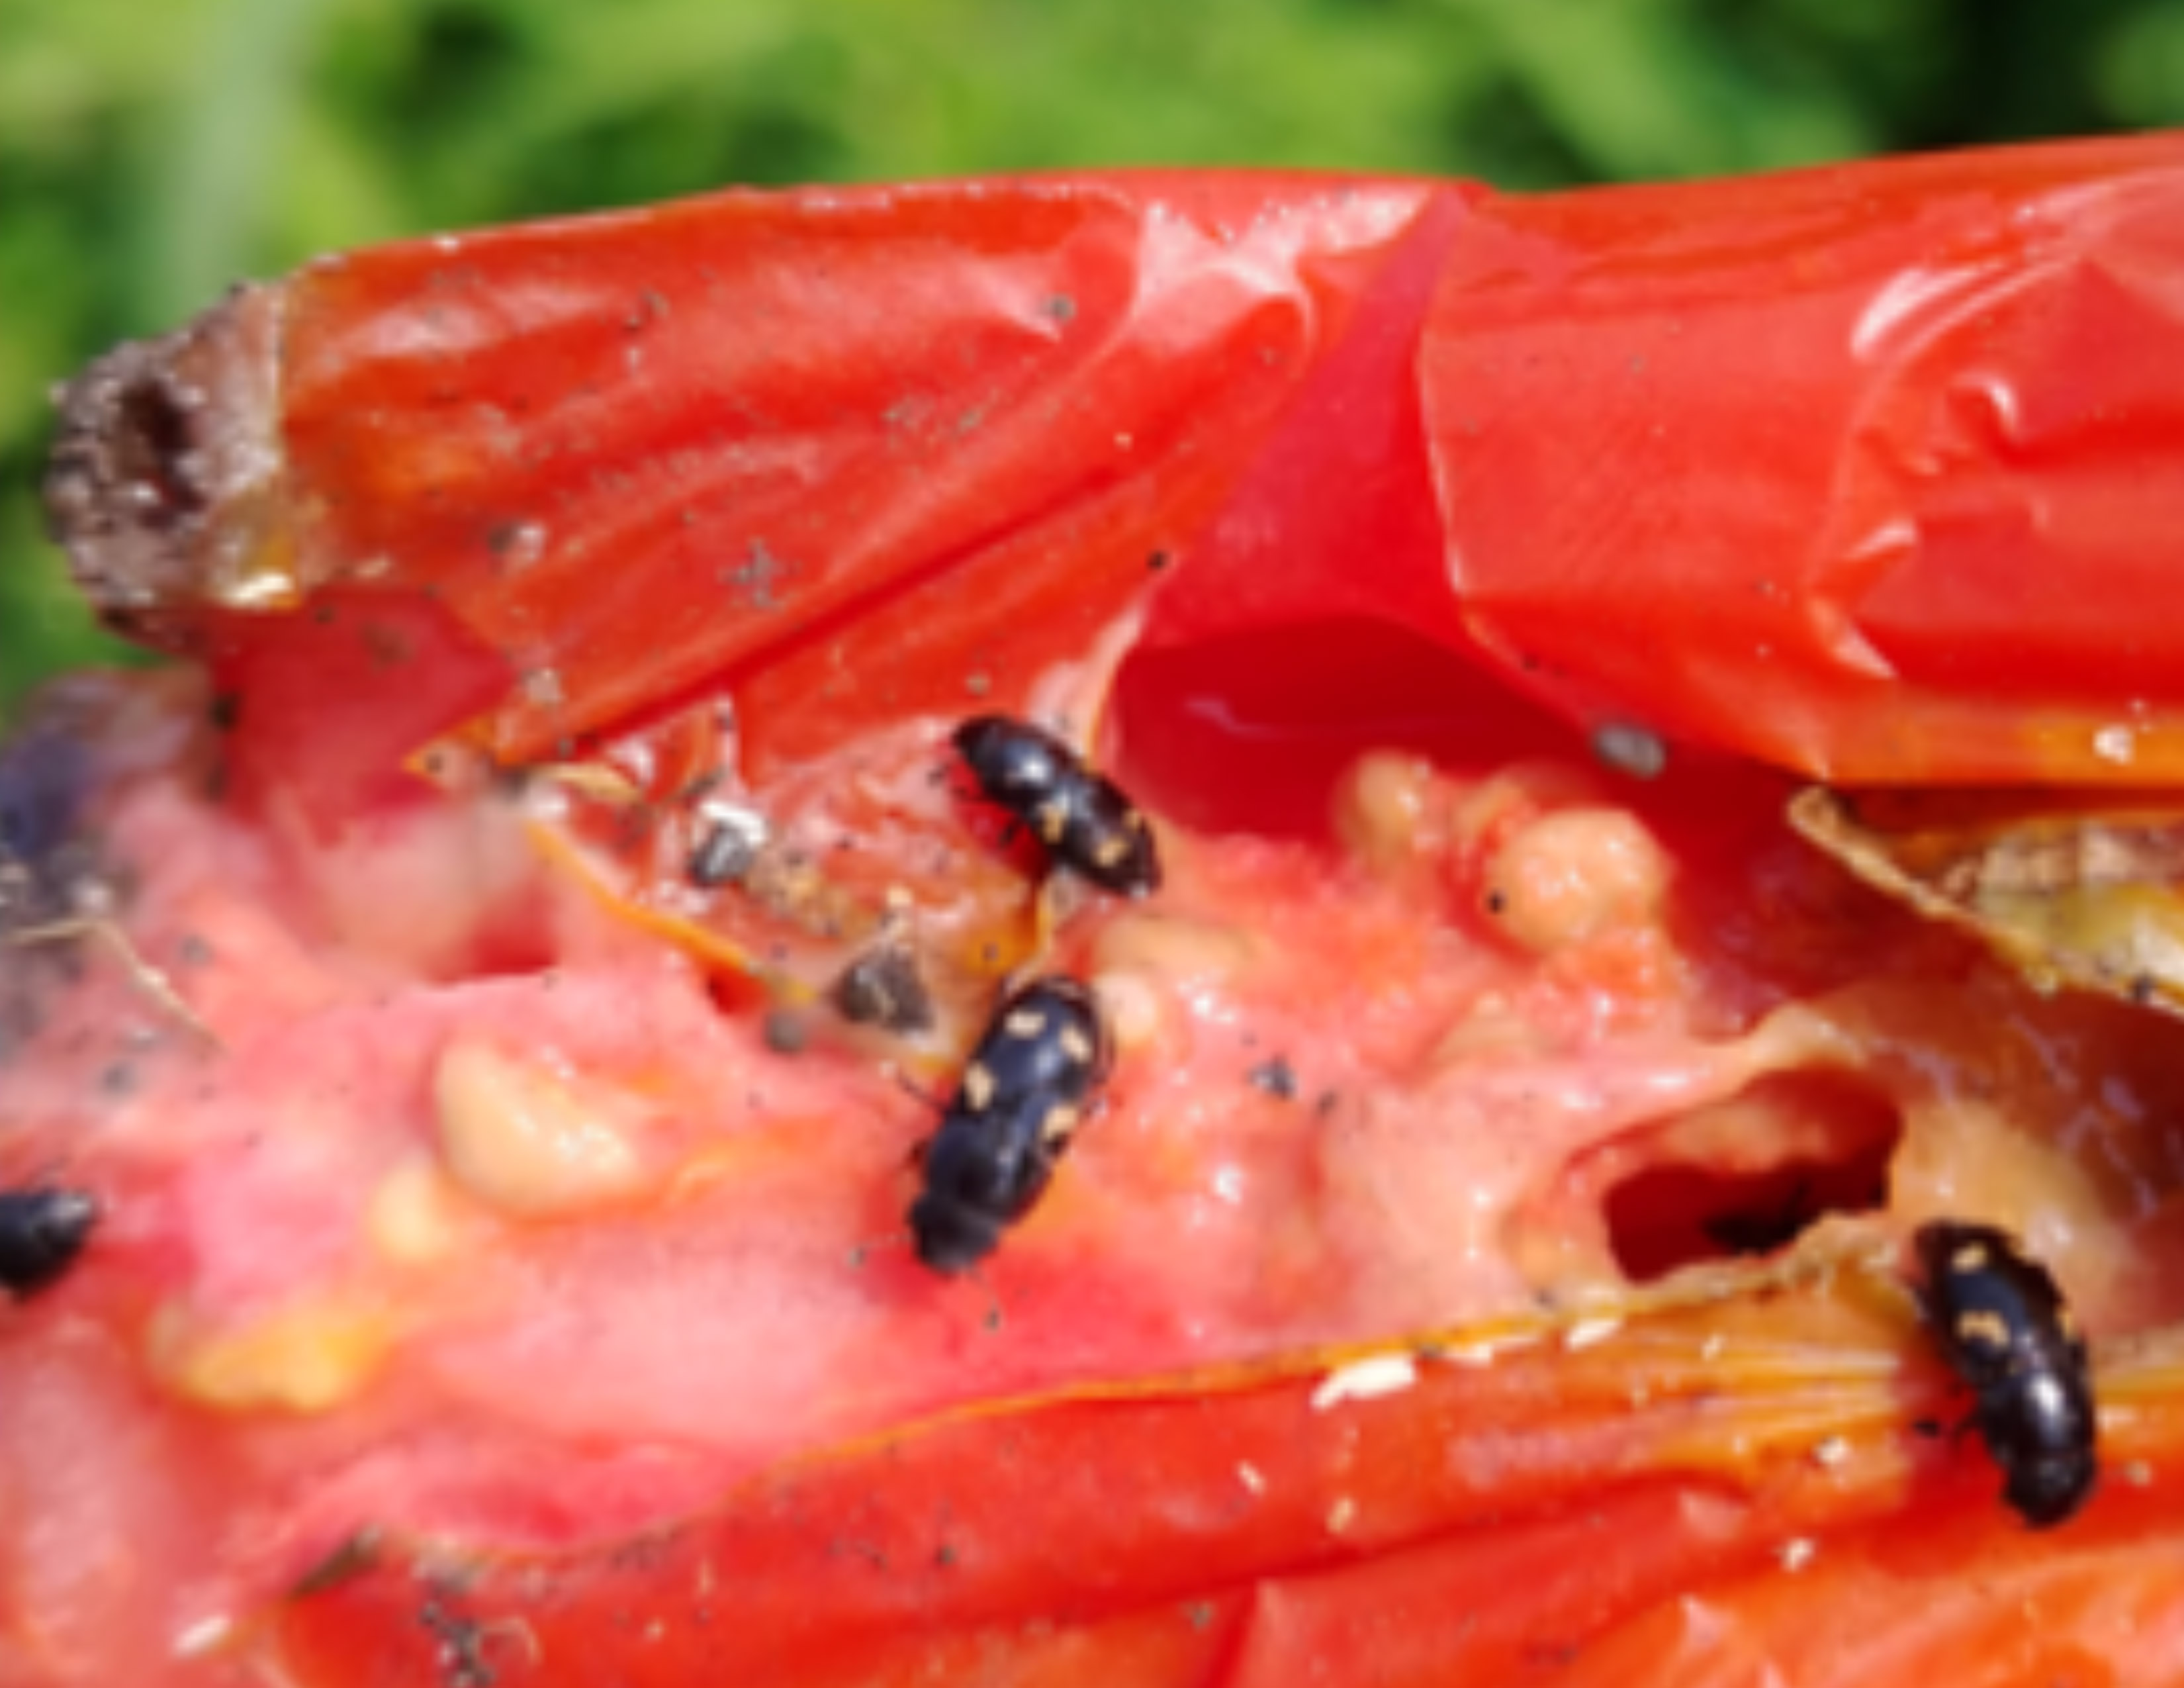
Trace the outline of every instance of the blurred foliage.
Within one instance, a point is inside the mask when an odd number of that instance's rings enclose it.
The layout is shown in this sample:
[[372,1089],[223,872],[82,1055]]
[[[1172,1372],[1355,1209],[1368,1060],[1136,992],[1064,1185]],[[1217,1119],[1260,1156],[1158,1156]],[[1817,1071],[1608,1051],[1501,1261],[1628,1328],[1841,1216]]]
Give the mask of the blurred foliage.
[[34,487],[48,423],[45,389],[113,339],[170,327],[242,274],[278,274],[316,251],[426,231],[665,197],[725,183],[895,178],[1111,163],[1298,164],[1477,175],[1511,187],[1728,172],[1901,149],[2184,121],[2184,0],[0,0],[0,712],[42,670],[112,654],[77,609],[38,527]]

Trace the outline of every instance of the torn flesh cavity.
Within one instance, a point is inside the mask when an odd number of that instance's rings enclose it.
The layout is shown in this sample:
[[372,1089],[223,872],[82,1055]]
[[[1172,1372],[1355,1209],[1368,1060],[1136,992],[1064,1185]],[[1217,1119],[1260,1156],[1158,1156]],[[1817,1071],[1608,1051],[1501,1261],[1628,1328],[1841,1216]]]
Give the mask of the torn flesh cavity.
[[[1693,809],[1688,785],[1616,782],[1573,755],[1462,767],[1365,743],[1330,788],[1318,837],[1260,837],[1160,818],[1167,883],[1142,902],[1079,897],[1052,925],[1049,965],[1089,978],[1112,1022],[1113,1077],[1043,1201],[970,1286],[922,1271],[906,1246],[913,1152],[935,1122],[903,1073],[949,1071],[961,1026],[896,1040],[805,1001],[794,1039],[750,978],[677,940],[671,923],[539,849],[538,816],[491,790],[374,815],[329,848],[209,799],[201,742],[140,766],[88,732],[113,777],[88,786],[71,836],[93,841],[114,925],[203,1024],[185,1024],[103,948],[10,942],[0,1170],[16,1183],[56,1172],[96,1192],[108,1217],[75,1273],[1,1320],[0,1487],[40,1520],[0,1548],[1,1668],[64,1682],[118,1630],[159,1669],[384,1522],[455,1541],[532,1546],[608,1540],[695,1511],[742,1475],[963,1402],[1149,1376],[1208,1362],[1563,1310],[1596,1335],[1634,1286],[1800,1248],[1880,1248],[1920,1217],[1973,1210],[2011,1224],[2065,1278],[2095,1335],[2177,1313],[2163,1120],[2177,1099],[2176,1026],[2116,1004],[2038,996],[1956,937],[1892,909],[1798,844],[1780,822],[1781,783],[1747,772]],[[844,753],[906,771],[892,800],[826,811],[854,858],[880,828],[898,850],[933,787],[919,761],[945,722]],[[114,693],[113,716],[203,710],[181,682]],[[1340,1385],[1362,1395],[1401,1384],[1396,1362]],[[940,854],[998,847],[948,833]],[[110,1432],[128,1457],[85,1458]]]

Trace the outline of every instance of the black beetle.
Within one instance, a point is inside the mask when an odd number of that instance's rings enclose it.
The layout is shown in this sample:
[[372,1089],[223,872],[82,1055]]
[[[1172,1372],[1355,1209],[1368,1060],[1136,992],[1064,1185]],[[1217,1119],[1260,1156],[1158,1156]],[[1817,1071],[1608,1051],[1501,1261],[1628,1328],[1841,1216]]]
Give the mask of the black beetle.
[[2062,1523],[2079,1510],[2096,1483],[2096,1417],[2084,1342],[2054,1279],[2003,1230],[1983,1224],[1942,1221],[1922,1226],[1914,1246],[1925,1275],[1925,1307],[1945,1359],[1977,1397],[1974,1418],[1993,1460],[2005,1474],[2004,1497],[2030,1526],[2046,1527]]
[[17,1295],[26,1295],[56,1281],[81,1252],[98,1216],[98,1203],[89,1194],[69,1189],[37,1187],[0,1190],[0,1286]]
[[1094,771],[1061,739],[1027,722],[999,715],[975,717],[958,726],[952,738],[983,794],[1034,833],[1054,860],[1104,889],[1139,897],[1158,889],[1162,875],[1151,831],[1142,814],[1112,781]]
[[1003,1229],[1023,1217],[1044,1193],[1056,1163],[1105,1080],[1112,1056],[1107,1032],[1091,990],[1074,979],[1058,976],[1039,979],[1007,996],[980,1038],[937,1131],[922,1150],[923,1188],[910,1209],[909,1221],[919,1260],[935,1271],[953,1274],[968,1270],[995,1249]]

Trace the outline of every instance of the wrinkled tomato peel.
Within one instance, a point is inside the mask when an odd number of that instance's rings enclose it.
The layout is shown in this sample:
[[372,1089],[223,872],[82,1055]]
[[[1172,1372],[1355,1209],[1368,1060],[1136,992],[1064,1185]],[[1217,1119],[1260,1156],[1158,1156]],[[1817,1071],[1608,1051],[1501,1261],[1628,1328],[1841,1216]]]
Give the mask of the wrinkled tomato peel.
[[[2151,376],[2184,323],[2164,276],[2184,181],[2184,142],[2161,136],[1827,168],[1759,179],[1518,198],[1466,188],[1247,175],[1061,178],[787,196],[733,193],[644,212],[384,248],[315,265],[285,283],[281,426],[301,582],[355,579],[437,597],[472,640],[530,677],[482,718],[494,754],[524,761],[714,688],[738,694],[752,779],[876,723],[1008,703],[1138,594],[1160,557],[1191,571],[1149,629],[1149,646],[1362,610],[1496,662],[1554,707],[1852,781],[2147,783],[2184,771],[2174,657],[2151,624],[2118,633],[2098,606],[2159,595],[2183,424]],[[2096,750],[2096,733],[2131,732],[2127,759]]]
[[323,836],[375,810],[417,800],[426,794],[404,765],[414,749],[505,692],[512,671],[505,657],[479,643],[430,595],[332,590],[318,594],[309,608],[276,624],[277,637],[258,618],[226,617],[207,639],[219,708],[227,725],[224,794],[247,812],[273,804],[291,806]]
[[437,593],[479,642],[553,679],[557,699],[504,699],[487,734],[494,754],[514,761],[723,682],[746,694],[748,772],[837,742],[855,725],[1010,696],[1108,620],[1142,584],[1150,555],[1199,526],[1324,339],[1338,331],[1381,252],[1447,190],[1282,179],[1152,177],[716,198],[625,215],[389,248],[314,266],[287,284],[282,427],[304,578],[336,577],[372,559],[387,584]]
[[[2178,663],[2152,631],[2117,626],[2115,606],[2159,599],[2172,573],[2152,521],[2184,491],[2184,412],[2148,376],[2184,350],[2184,299],[2169,279],[2184,218],[2184,137],[2169,135],[1841,166],[1772,177],[1496,201],[1481,208],[1446,270],[1418,362],[1454,589],[1469,620],[1525,686],[1594,721],[1629,715],[1657,728],[1843,782],[2132,783],[2184,775]],[[2094,734],[2121,725],[2134,737],[2122,761],[2097,753]]]
[[1301,623],[1316,627],[1350,619],[1384,623],[1469,653],[1457,602],[1449,596],[1440,520],[1435,508],[1415,360],[1439,278],[1469,237],[1477,212],[1451,195],[1431,203],[1371,280],[1351,331],[1328,347],[1209,522],[1179,550],[1177,576],[1162,590],[1140,649],[1150,651]]
[[[1641,1322],[1591,1346],[1515,1347],[1480,1367],[1423,1355],[1412,1384],[1384,1398],[1314,1404],[1321,1371],[1253,1379],[1251,1370],[1130,1386],[1109,1396],[1000,1405],[785,1467],[746,1487],[716,1514],[621,1547],[551,1561],[436,1557],[429,1545],[387,1546],[382,1563],[273,1614],[277,1656],[297,1680],[341,1688],[415,1680],[439,1644],[415,1617],[422,1602],[503,1642],[492,1659],[504,1682],[683,1684],[724,1669],[812,1682],[911,1681],[967,1653],[1040,1681],[1109,1681],[1126,1658],[1135,1682],[1301,1682],[1370,1639],[1377,1681],[1429,1680],[1458,1666],[1515,1672],[1565,1644],[1572,1657],[1652,1613],[1667,1595],[1752,1610],[1756,1645],[1829,1608],[1764,1598],[1786,1550],[1885,1567],[1892,1576],[1988,1591],[1974,1607],[2014,1599],[2014,1576],[2060,1586],[2156,1518],[2184,1479],[2184,1416],[2131,1420],[2111,1440],[2145,1486],[2113,1485],[2068,1535],[2032,1538],[1992,1498],[1995,1475],[1975,1445],[1910,1428],[1947,1415],[1954,1401],[1900,1297],[1844,1285],[1724,1302]],[[1590,1575],[1550,1574],[1561,1556],[1582,1552]],[[1513,1572],[1535,1559],[1542,1573],[1513,1599]]]

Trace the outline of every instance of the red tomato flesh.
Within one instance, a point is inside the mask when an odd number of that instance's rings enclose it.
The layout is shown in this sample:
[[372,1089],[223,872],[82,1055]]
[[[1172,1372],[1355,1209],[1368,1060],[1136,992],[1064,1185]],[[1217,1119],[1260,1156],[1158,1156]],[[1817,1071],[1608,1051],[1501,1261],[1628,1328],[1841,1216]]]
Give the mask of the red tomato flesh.
[[[1783,830],[1775,776],[1697,764],[1645,786],[1603,772],[1513,699],[1475,715],[1471,750],[1438,766],[1381,734],[1256,716],[1246,664],[1208,663],[1190,694],[1123,672],[1127,719],[1206,722],[1147,792],[1226,766],[1228,744],[1288,743],[1333,822],[1279,838],[1229,829],[1211,778],[1188,827],[1156,808],[1169,881],[1153,900],[1076,905],[1050,958],[1095,980],[1120,1049],[1106,1106],[977,1284],[935,1278],[902,1245],[927,1108],[887,1078],[879,1046],[814,1011],[796,1048],[633,908],[551,868],[520,807],[493,792],[359,816],[339,847],[207,798],[199,749],[119,780],[96,799],[92,833],[128,887],[121,924],[219,1041],[208,1045],[109,961],[20,950],[35,1028],[10,1054],[9,1177],[64,1176],[97,1192],[109,1216],[71,1278],[7,1316],[0,1478],[39,1521],[0,1548],[8,1647],[21,1680],[225,1682],[273,1647],[298,1682],[403,1681],[475,1644],[500,1680],[678,1680],[700,1657],[853,1681],[1022,1650],[1056,1681],[1129,1660],[1176,1680],[1287,1680],[1381,1608],[1383,1579],[1491,1578],[1503,1549],[1552,1558],[1595,1512],[1646,1547],[1641,1563],[1542,1587],[1482,1630],[1400,1624],[1384,1678],[1640,1635],[1658,1602],[1707,1591],[1736,1613],[1785,1541],[1862,1555],[1861,1518],[1907,1530],[1947,1518],[1981,1577],[2064,1575],[2022,1540],[1979,1445],[1920,1436],[1955,1401],[1895,1273],[1901,1226],[1930,1212],[2008,1221],[2053,1266],[2102,1339],[2176,1318],[2166,1210],[2178,1029],[2123,1006],[2037,997],[1975,952],[1850,884]],[[1860,1160],[1889,1180],[1789,1225],[1836,1289],[1761,1288],[1720,1222],[1772,1213],[1648,1212],[1646,1173],[1738,1180]],[[992,845],[961,828],[939,721],[841,753],[893,762],[937,864]],[[2114,1372],[2146,1401],[2103,1432],[2137,1481],[2170,1480],[2162,1351],[2124,1345]],[[1313,1407],[1329,1375],[1374,1351],[1412,1357],[1391,1396]],[[1326,697],[1368,696],[1384,647],[1329,638]],[[1805,1634],[1760,1601],[1752,1646]],[[1435,1357],[1486,1337],[1513,1345],[1483,1367]],[[2101,1618],[2083,1644],[2137,1668]],[[2137,1491],[2114,1477],[2087,1519]]]

